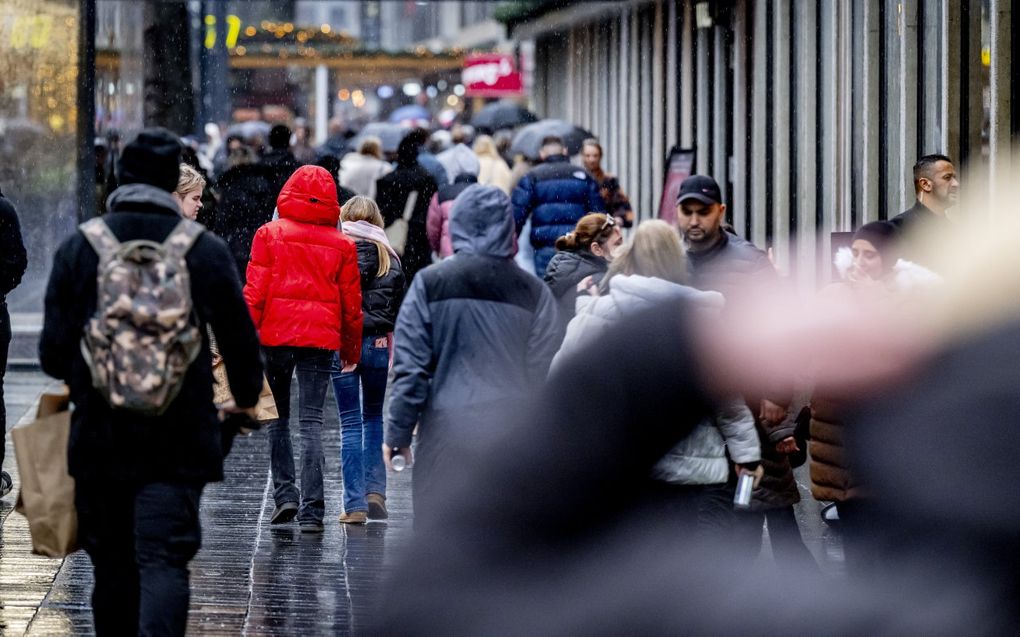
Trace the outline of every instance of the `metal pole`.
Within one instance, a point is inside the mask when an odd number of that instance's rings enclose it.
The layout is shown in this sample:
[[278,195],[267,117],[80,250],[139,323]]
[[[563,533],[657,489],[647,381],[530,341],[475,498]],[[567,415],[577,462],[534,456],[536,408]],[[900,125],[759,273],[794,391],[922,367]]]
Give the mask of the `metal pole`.
[[77,212],[79,223],[96,215],[95,166],[95,150],[94,146],[95,130],[95,69],[96,51],[95,44],[96,22],[96,0],[81,0],[80,7],[78,54],[78,104],[76,125],[78,133],[77,163],[79,208]]
[[329,116],[329,73],[328,68],[324,65],[318,65],[315,70],[315,141],[316,145],[320,145],[326,141],[327,135],[327,128]]

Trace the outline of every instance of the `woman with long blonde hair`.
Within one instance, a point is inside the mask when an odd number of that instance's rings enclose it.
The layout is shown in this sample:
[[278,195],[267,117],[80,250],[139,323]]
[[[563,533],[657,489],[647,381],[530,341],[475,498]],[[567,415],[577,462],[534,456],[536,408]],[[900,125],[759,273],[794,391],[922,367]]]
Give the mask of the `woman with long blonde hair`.
[[341,231],[355,241],[361,278],[363,317],[363,339],[361,359],[356,365],[335,369],[332,378],[341,424],[341,458],[344,489],[344,509],[340,522],[358,524],[366,522],[368,518],[384,519],[388,516],[385,504],[386,475],[382,457],[383,428],[382,410],[388,375],[391,336],[399,307],[405,293],[405,278],[399,259],[389,243],[383,228],[383,218],[374,200],[360,195],[352,198],[341,209]]

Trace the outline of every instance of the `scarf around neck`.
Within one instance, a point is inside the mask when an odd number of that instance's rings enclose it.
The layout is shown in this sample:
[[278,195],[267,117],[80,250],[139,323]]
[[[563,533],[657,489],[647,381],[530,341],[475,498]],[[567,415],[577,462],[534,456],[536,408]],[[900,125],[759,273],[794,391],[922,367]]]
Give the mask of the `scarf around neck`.
[[399,261],[399,257],[390,244],[384,229],[366,221],[360,220],[358,221],[341,223],[341,229],[343,233],[356,240],[360,239],[372,241],[380,243],[385,246],[390,255]]

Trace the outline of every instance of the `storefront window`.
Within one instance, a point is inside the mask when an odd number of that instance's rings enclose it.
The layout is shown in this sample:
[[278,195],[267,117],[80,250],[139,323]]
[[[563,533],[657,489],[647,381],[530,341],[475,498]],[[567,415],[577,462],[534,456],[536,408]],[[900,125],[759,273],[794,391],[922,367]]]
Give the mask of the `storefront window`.
[[77,217],[77,111],[79,3],[71,0],[5,0],[0,22],[0,187],[18,210],[29,255],[29,270],[22,285],[7,298],[12,312],[41,312],[43,292],[52,254],[62,238],[72,230]]

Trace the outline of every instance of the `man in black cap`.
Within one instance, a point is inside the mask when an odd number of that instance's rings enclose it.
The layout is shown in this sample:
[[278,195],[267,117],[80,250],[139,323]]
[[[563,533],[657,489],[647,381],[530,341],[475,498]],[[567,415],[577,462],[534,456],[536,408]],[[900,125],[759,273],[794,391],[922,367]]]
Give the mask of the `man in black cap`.
[[[97,267],[100,259],[82,230],[67,238],[56,252],[45,298],[45,314],[39,349],[42,370],[68,384],[74,406],[68,452],[69,470],[75,481],[80,543],[92,559],[95,577],[92,601],[96,632],[100,635],[143,634],[184,635],[190,596],[188,564],[200,547],[199,501],[204,484],[222,479],[224,448],[233,432],[220,423],[212,396],[212,372],[207,326],[215,332],[238,410],[255,406],[263,382],[258,340],[245,303],[234,262],[224,241],[195,224],[193,244],[185,254],[193,312],[201,338],[200,348],[186,372],[180,390],[159,417],[112,407],[94,385],[80,345],[85,328],[97,310]],[[145,129],[125,147],[117,165],[121,185],[108,199],[108,213],[99,219],[119,242],[144,240],[161,243],[187,223],[170,193],[177,187],[181,149],[179,140],[167,130]]]
[[[4,460],[6,428],[6,412],[4,402],[3,383],[7,362],[8,350],[12,337],[10,318],[6,303],[6,295],[19,284],[27,266],[27,253],[22,239],[17,212],[12,204],[0,193],[0,469]],[[5,471],[0,471],[0,497],[7,495],[13,487],[10,475]]]
[[[744,396],[754,416],[761,446],[765,476],[755,490],[750,510],[737,515],[738,532],[741,539],[736,550],[750,551],[750,559],[756,557],[761,544],[763,522],[767,514],[772,546],[777,563],[802,565],[806,568],[814,568],[813,559],[801,539],[792,507],[800,498],[787,454],[798,450],[793,437],[795,424],[788,414],[792,391],[786,387],[775,387],[765,396]],[[698,289],[720,291],[730,301],[752,289],[773,283],[776,279],[774,267],[765,253],[724,226],[726,209],[718,183],[710,176],[692,175],[682,182],[677,199],[677,222],[686,246],[692,285]]]

